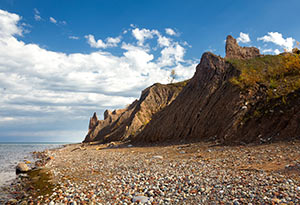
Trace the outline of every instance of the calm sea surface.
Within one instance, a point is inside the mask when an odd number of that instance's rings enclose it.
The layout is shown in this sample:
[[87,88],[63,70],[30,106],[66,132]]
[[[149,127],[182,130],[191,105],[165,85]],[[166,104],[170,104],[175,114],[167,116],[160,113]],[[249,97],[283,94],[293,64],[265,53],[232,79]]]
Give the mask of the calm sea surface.
[[0,141],[0,187],[8,184],[16,177],[15,170],[17,163],[26,160],[32,161],[32,154],[30,154],[34,151],[42,151],[46,149],[49,149],[56,148],[69,143],[63,142],[65,143],[45,143],[47,142],[39,143],[18,143],[1,143]]

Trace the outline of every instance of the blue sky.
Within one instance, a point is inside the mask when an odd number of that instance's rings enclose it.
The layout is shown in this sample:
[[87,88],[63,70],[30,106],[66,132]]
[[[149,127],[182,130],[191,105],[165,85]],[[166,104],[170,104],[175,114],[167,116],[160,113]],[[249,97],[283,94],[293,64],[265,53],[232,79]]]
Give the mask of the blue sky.
[[229,34],[237,38],[241,45],[259,47],[262,53],[273,54],[292,49],[300,38],[299,16],[300,2],[295,0],[240,1],[236,0],[220,1],[201,1],[155,0],[151,1],[137,0],[83,1],[51,0],[1,0],[0,6],[0,141],[81,141],[86,133],[89,118],[95,110],[101,118],[105,109],[122,108],[138,97],[143,89],[156,82],[168,83],[171,69],[175,69],[178,81],[191,78],[203,52],[208,51],[224,56],[225,38]]

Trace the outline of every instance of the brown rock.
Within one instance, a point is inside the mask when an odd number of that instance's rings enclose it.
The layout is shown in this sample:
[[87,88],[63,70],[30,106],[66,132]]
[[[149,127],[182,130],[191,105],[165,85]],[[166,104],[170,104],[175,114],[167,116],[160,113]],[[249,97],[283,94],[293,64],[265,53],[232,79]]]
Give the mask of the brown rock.
[[[183,89],[176,99],[171,104],[155,114],[150,122],[143,131],[133,138],[133,143],[145,143],[193,141],[209,140],[228,144],[260,142],[259,136],[264,136],[264,142],[268,142],[278,140],[288,140],[300,136],[299,122],[300,118],[300,89],[286,96],[286,104],[282,102],[282,98],[277,98],[267,101],[263,97],[266,93],[263,87],[258,85],[256,89],[242,92],[238,86],[234,86],[229,80],[234,76],[238,76],[240,72],[224,59],[208,52],[203,54],[200,64],[197,66],[195,75]],[[253,116],[258,106],[260,110],[269,110],[269,107],[275,108],[274,112],[270,112],[263,115],[258,119]],[[243,108],[247,101],[247,110]]]
[[185,82],[183,83],[171,84],[165,85],[157,83],[152,86],[145,89],[142,93],[140,99],[135,101],[126,108],[112,111],[106,110],[104,113],[104,120],[98,120],[95,113],[91,119],[89,126],[89,131],[84,141],[85,142],[91,142],[95,141],[102,142],[121,141],[127,140],[134,136],[143,130],[144,128],[149,122],[154,114],[170,104],[177,96],[180,91],[185,84]]
[[91,130],[96,126],[98,122],[98,119],[95,111],[92,118],[90,118],[89,126],[89,130]]
[[230,35],[228,35],[226,41],[226,48],[225,46],[226,53],[226,57],[224,58],[233,59],[248,59],[260,56],[260,54],[259,49],[258,49],[254,47],[240,47],[235,39]]
[[20,162],[16,167],[16,172],[17,174],[24,173],[28,172],[30,169],[24,162]]
[[[291,139],[300,136],[299,124],[300,120],[300,90],[296,90],[285,97],[284,104],[281,98],[267,99],[266,88],[258,83],[250,89],[244,90],[230,82],[231,77],[237,77],[241,73],[230,62],[209,52],[203,54],[200,62],[193,77],[185,86],[173,84],[166,85],[156,84],[144,90],[139,100],[135,101],[125,109],[104,112],[104,120],[98,120],[96,126],[90,130],[84,142],[96,141],[107,142],[122,140],[130,140],[134,143],[146,143],[194,141],[208,140],[226,144],[238,143],[263,142]],[[226,59],[234,58],[244,60],[260,56],[258,49],[239,46],[234,38],[228,35],[226,46]],[[260,110],[261,115],[254,116]]]

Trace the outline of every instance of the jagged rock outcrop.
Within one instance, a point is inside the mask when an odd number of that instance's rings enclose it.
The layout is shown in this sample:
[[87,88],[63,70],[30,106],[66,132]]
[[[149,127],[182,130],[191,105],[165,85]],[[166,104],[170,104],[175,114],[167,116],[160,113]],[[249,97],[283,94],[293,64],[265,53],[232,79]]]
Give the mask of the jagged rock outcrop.
[[226,41],[226,45],[225,49],[226,51],[226,57],[224,58],[233,59],[248,59],[260,56],[260,50],[254,47],[240,47],[235,39],[230,35],[228,35]]
[[158,83],[144,90],[141,95],[140,99],[135,101],[125,109],[121,109],[112,111],[106,110],[104,113],[104,120],[98,120],[96,114],[90,119],[89,130],[84,142],[89,142],[96,141],[100,143],[105,142],[125,140],[129,139],[139,133],[151,119],[153,114],[159,111],[172,102],[177,96],[183,87],[187,83],[186,82],[164,85]]
[[96,112],[94,113],[92,118],[90,118],[89,127],[89,132],[96,126],[98,121],[98,116],[97,118]]

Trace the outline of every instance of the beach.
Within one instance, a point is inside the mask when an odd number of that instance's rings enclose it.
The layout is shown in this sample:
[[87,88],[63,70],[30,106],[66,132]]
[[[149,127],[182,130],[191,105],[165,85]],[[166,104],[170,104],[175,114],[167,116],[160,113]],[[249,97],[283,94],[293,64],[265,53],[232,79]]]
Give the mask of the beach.
[[21,203],[30,202],[34,204],[136,204],[140,203],[149,204],[207,204],[211,203],[228,204],[278,204],[282,203],[291,204],[300,204],[300,198],[300,148],[300,141],[293,141],[259,145],[235,146],[222,146],[209,143],[195,143],[180,145],[141,147],[136,147],[129,144],[115,144],[93,145],[74,144],[58,149],[48,151],[44,157],[48,158],[46,165],[29,178],[26,186],[14,187],[16,195],[16,201],[10,201]]
[[27,163],[27,166],[31,167],[35,167],[35,159],[31,152],[38,152],[56,148],[61,147],[63,143],[53,142],[1,142],[0,145],[0,202],[1,205],[5,199],[12,197],[9,193],[2,189],[13,183],[16,177],[16,166],[19,162],[23,162]]

